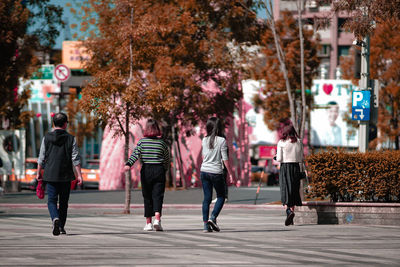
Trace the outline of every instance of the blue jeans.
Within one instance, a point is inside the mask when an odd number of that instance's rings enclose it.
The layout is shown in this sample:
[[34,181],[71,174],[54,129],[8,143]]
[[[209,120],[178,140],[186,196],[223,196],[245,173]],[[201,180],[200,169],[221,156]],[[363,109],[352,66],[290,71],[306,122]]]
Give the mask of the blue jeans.
[[[47,182],[48,208],[52,221],[56,218],[60,219],[59,220],[59,227],[64,228],[66,221],[67,216],[68,204],[70,192],[71,182]],[[58,199],[59,200],[59,204],[57,208]]]
[[215,174],[204,172],[200,172],[200,176],[202,183],[204,198],[202,205],[203,222],[207,222],[209,218],[209,207],[211,203],[212,199],[213,188],[214,186],[217,196],[217,201],[214,206],[211,216],[213,219],[217,218],[224,204],[226,194],[225,187],[224,174]]

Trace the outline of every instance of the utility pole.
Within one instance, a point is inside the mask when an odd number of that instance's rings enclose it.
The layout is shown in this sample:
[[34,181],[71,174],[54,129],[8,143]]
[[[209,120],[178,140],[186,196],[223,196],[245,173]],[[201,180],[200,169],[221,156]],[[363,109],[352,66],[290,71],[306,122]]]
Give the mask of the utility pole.
[[[361,43],[361,73],[360,82],[359,87],[360,85],[360,90],[368,90],[370,87],[370,78],[369,65],[370,43],[370,37],[367,35]],[[359,128],[359,151],[363,153],[368,150],[369,136],[369,121],[360,121]]]

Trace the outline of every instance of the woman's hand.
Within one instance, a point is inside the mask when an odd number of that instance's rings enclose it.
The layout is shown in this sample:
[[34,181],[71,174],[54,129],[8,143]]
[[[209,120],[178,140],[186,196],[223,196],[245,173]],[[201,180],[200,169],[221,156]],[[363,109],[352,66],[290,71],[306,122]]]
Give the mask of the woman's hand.
[[229,183],[233,185],[234,185],[236,180],[233,174],[231,173],[229,173]]
[[124,171],[128,171],[132,168],[130,166],[126,165],[124,167]]

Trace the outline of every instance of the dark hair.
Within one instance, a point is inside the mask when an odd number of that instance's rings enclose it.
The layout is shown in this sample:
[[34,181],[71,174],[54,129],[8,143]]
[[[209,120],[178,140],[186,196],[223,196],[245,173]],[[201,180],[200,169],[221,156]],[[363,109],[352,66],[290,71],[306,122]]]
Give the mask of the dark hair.
[[223,131],[221,121],[216,117],[213,117],[209,118],[206,124],[206,128],[207,134],[210,138],[209,143],[209,148],[212,149],[214,148],[214,144],[215,138],[216,136],[220,136],[223,137]]
[[157,122],[153,119],[148,119],[145,126],[144,133],[144,137],[156,137],[161,135],[161,132]]
[[59,112],[61,113],[56,113],[53,118],[53,123],[55,127],[63,127],[66,122],[67,124],[68,120],[67,115],[63,113]]
[[288,139],[288,137],[291,141],[293,143],[297,141],[299,137],[290,119],[284,119],[280,121],[280,124],[278,130],[279,139],[284,141]]

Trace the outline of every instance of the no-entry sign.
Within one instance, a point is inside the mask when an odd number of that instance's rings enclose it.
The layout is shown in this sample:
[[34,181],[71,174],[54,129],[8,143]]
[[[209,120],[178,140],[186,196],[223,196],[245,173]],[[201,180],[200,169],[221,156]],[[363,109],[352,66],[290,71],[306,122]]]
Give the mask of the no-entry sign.
[[70,70],[67,66],[63,64],[58,64],[60,65],[57,65],[54,71],[54,74],[56,78],[57,79],[61,82],[64,82],[69,79],[70,75]]

